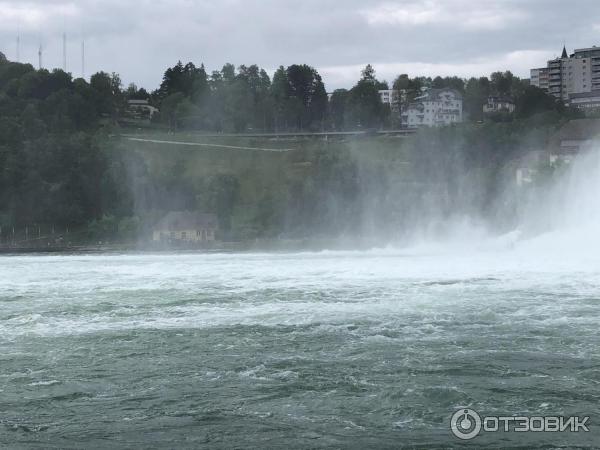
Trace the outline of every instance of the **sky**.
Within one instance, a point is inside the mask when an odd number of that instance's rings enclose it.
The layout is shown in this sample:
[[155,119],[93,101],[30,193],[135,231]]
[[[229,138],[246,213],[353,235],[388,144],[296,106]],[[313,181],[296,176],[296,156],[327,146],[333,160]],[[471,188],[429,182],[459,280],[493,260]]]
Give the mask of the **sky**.
[[[379,79],[391,82],[401,73],[417,76],[455,75],[463,77],[488,75],[497,70],[510,70],[519,76],[528,78],[530,68],[545,66],[546,60],[559,55],[565,43],[569,52],[576,48],[600,45],[600,0],[294,0],[0,0],[0,50],[11,60],[17,60],[17,36],[20,35],[20,60],[37,66],[40,43],[43,49],[43,67],[62,67],[62,33],[67,33],[67,68],[74,76],[89,75],[100,70],[119,73],[124,83],[135,82],[138,86],[153,89],[158,87],[165,69],[179,60],[205,64],[207,71],[217,70],[229,62],[237,66],[257,64],[271,73],[279,66],[305,63],[315,67],[323,77],[327,90],[351,87],[359,77],[361,69],[370,62],[375,68]],[[85,41],[85,71],[82,70],[81,41]]]

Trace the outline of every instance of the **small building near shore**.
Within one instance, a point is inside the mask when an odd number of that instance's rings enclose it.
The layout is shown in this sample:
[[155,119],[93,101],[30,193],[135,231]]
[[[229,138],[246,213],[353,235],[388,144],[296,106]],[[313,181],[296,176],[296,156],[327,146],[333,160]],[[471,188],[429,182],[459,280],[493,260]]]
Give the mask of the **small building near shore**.
[[218,228],[218,220],[216,214],[201,213],[186,211],[171,211],[153,227],[153,242],[183,242],[194,243],[211,242],[215,241]]

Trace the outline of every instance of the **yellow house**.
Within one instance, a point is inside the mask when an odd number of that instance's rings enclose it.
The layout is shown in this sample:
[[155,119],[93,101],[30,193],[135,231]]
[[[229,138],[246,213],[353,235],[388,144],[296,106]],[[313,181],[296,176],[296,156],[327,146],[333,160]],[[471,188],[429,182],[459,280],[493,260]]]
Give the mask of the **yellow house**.
[[153,230],[153,240],[156,242],[211,242],[215,240],[215,235],[218,228],[218,220],[215,214],[197,213],[187,211],[177,212],[170,212],[157,223]]

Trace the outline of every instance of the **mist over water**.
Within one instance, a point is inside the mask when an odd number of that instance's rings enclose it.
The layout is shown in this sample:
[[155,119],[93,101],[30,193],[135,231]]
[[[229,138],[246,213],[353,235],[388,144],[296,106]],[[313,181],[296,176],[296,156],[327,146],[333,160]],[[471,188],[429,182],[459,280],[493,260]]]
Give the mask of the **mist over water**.
[[558,181],[550,186],[541,202],[537,205],[532,205],[529,215],[525,217],[524,229],[541,230],[541,235],[533,239],[533,244],[537,244],[540,251],[546,251],[554,249],[574,256],[593,253],[600,249],[600,237],[598,233],[600,229],[600,152],[595,149],[577,157]]
[[600,254],[598,250],[600,166],[597,152],[576,161],[525,215],[519,228],[499,236],[466,219],[446,228],[444,239],[430,240],[423,237],[407,247],[365,251],[288,253],[16,256],[0,258],[0,446],[113,447],[302,447],[386,448],[410,445],[432,448],[461,445],[450,433],[449,418],[456,409],[469,406],[485,415],[590,415],[590,434],[485,434],[472,443],[479,448],[517,445],[529,448],[556,446],[593,446],[600,440],[599,373],[600,341]]
[[515,220],[516,226],[508,232],[498,232],[477,216],[458,216],[445,221],[440,219],[431,222],[429,226],[422,228],[411,235],[411,240],[405,247],[410,250],[466,253],[482,251],[497,251],[521,258],[526,258],[532,265],[549,263],[545,257],[563,255],[560,259],[567,258],[570,264],[577,264],[585,258],[596,255],[600,249],[600,151],[594,148],[577,156],[572,162],[560,169],[560,173],[551,179],[544,180],[537,186],[531,188],[529,195],[521,194],[526,200],[520,216]]

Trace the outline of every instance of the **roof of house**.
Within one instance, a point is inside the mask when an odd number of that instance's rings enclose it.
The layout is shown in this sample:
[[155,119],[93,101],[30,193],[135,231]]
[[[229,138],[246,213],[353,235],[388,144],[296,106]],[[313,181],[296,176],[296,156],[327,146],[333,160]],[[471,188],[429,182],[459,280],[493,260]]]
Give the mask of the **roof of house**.
[[150,106],[149,101],[150,100],[144,99],[131,99],[127,101],[128,103],[128,105],[143,106]]
[[417,101],[437,101],[441,100],[441,95],[448,92],[452,93],[457,99],[462,99],[462,94],[458,91],[454,89],[450,88],[431,88],[426,91],[423,95],[414,99]]
[[513,103],[514,105],[514,101],[511,97],[499,95],[493,95],[488,97],[488,102],[503,103]]
[[421,113],[424,109],[424,107],[423,103],[417,102],[412,102],[414,103],[409,103],[408,108],[407,106],[406,110],[412,110],[410,109],[421,111]]
[[216,214],[205,213],[201,213],[186,211],[171,211],[156,224],[155,229],[171,231],[188,230],[214,228],[218,228],[218,220]]

